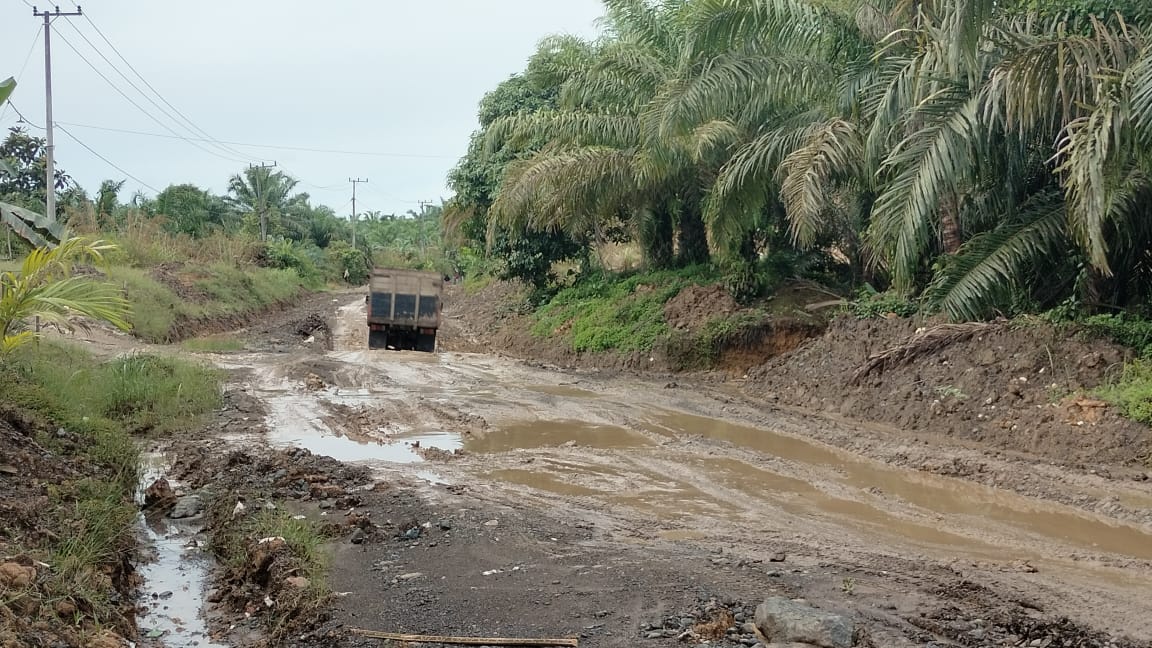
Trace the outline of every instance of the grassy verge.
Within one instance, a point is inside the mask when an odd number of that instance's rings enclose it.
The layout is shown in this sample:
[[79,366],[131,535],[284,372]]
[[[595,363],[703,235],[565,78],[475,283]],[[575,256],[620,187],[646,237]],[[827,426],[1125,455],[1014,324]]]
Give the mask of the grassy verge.
[[238,339],[225,335],[213,335],[185,340],[181,345],[185,350],[197,353],[226,353],[244,350],[244,343]]
[[331,593],[325,582],[326,556],[321,548],[325,541],[317,524],[304,520],[298,520],[282,508],[255,511],[239,518],[233,516],[233,498],[218,498],[210,512],[210,524],[215,530],[212,536],[211,550],[225,568],[227,582],[242,584],[226,594],[237,609],[243,609],[248,602],[269,596],[276,604],[262,613],[262,620],[273,642],[279,642],[300,630],[314,619],[331,598]]
[[78,348],[42,343],[0,360],[0,424],[8,441],[0,451],[0,463],[25,463],[22,476],[5,480],[4,504],[18,511],[18,521],[0,523],[0,542],[6,546],[5,554],[22,555],[37,575],[29,585],[0,597],[0,611],[15,612],[14,632],[28,631],[30,637],[55,636],[58,645],[89,645],[104,627],[131,634],[130,614],[122,595],[128,585],[124,566],[133,547],[136,510],[133,498],[139,476],[139,452],[133,435],[175,431],[195,424],[198,417],[218,406],[220,376],[215,371],[175,359],[137,354],[102,362]]
[[305,291],[309,287],[292,269],[240,268],[222,263],[215,263],[160,276],[155,270],[125,266],[112,266],[107,270],[108,278],[124,288],[133,308],[130,318],[135,334],[143,339],[154,342],[171,342],[196,333],[196,323],[208,320],[244,317],[289,300]]
[[720,273],[705,267],[691,267],[686,269],[642,273],[624,277],[606,275],[589,278],[562,290],[551,300],[537,311],[532,333],[538,337],[561,337],[566,339],[576,352],[615,350],[625,352],[651,350],[658,340],[667,337],[670,330],[663,316],[664,304],[688,285],[713,283],[721,279]]
[[1095,392],[1098,397],[1114,405],[1125,417],[1147,425],[1152,425],[1152,362],[1145,360],[1136,360],[1126,364],[1119,379],[1110,384],[1099,387]]

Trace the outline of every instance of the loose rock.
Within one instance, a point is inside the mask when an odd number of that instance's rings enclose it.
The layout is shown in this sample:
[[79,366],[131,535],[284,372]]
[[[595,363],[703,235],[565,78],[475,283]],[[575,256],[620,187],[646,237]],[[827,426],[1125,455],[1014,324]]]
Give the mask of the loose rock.
[[823,611],[802,603],[779,597],[773,597],[765,600],[756,610],[755,619],[756,626],[768,641],[782,643],[793,642],[806,643],[825,648],[849,648],[853,645],[854,625],[846,617]]
[[194,494],[190,494],[176,500],[175,504],[167,516],[173,519],[184,519],[194,517],[201,513],[203,506],[201,496]]

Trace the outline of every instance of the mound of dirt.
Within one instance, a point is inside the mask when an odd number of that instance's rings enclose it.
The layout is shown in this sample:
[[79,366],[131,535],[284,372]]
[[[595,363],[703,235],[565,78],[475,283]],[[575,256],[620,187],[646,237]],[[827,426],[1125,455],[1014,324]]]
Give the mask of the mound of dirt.
[[209,298],[209,294],[203,289],[195,284],[193,275],[180,272],[184,267],[183,263],[170,262],[157,265],[151,271],[152,278],[172,290],[181,300],[192,302],[206,302]]
[[720,317],[730,315],[740,310],[740,306],[723,285],[716,284],[706,286],[692,285],[685,288],[665,304],[664,317],[669,326],[674,329],[692,331],[696,331],[702,328],[710,321]]
[[1086,394],[1120,368],[1128,352],[1106,342],[1085,340],[1044,324],[1022,325],[1000,323],[970,330],[932,329],[940,324],[921,320],[840,318],[823,335],[792,352],[776,357],[750,371],[746,388],[753,396],[856,420],[891,424],[909,432],[943,435],[1036,455],[1068,464],[1131,463],[1146,455],[1152,446],[1152,430],[1123,418]]

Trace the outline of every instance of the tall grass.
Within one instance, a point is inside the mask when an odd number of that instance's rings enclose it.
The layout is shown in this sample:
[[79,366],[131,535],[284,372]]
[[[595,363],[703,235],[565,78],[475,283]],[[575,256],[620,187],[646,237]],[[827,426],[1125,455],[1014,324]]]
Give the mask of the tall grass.
[[136,335],[150,342],[173,342],[195,330],[183,330],[180,324],[199,320],[247,315],[288,300],[310,287],[321,287],[324,281],[287,269],[260,267],[256,262],[266,254],[266,246],[254,237],[234,232],[216,232],[200,238],[165,231],[162,219],[131,211],[113,227],[100,226],[91,209],[75,211],[68,222],[74,231],[114,242],[119,247],[107,256],[106,272],[110,280],[124,288],[134,308],[129,320]]
[[112,264],[138,267],[151,267],[167,263],[206,264],[212,263],[251,264],[258,258],[263,248],[262,243],[255,237],[233,232],[215,232],[199,239],[183,234],[174,234],[164,229],[162,219],[148,216],[141,212],[129,211],[122,222],[111,228],[99,226],[91,209],[74,211],[70,216],[69,225],[75,232],[111,241],[118,245],[119,250],[108,258]]
[[20,350],[0,364],[0,373],[6,388],[0,398],[0,403],[40,415],[44,420],[98,436],[105,432],[115,438],[114,430],[128,434],[167,433],[186,427],[199,416],[213,410],[219,405],[221,376],[218,370],[186,361],[157,355],[135,354],[100,362],[79,348],[42,342],[38,347]]
[[[0,415],[28,422],[40,431],[39,444],[53,450],[60,460],[79,470],[81,477],[67,477],[48,486],[49,504],[42,523],[53,528],[54,534],[43,545],[20,547],[53,566],[46,577],[21,595],[40,599],[41,614],[54,614],[53,602],[72,601],[78,627],[114,625],[123,622],[111,575],[119,574],[133,543],[137,511],[132,499],[140,477],[139,450],[134,434],[170,433],[196,425],[200,416],[219,406],[221,375],[214,369],[176,359],[152,355],[131,355],[101,361],[80,348],[45,342],[19,349],[0,360]],[[54,433],[60,427],[66,432],[62,437]],[[52,476],[69,475],[63,469]]]

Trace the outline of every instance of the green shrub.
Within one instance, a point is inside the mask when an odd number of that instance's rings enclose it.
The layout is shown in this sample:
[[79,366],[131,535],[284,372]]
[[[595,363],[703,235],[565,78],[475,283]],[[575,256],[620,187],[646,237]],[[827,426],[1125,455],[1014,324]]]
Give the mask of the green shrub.
[[262,261],[264,266],[269,268],[293,270],[303,281],[314,285],[322,283],[323,278],[314,261],[302,247],[286,239],[268,241],[265,247]]
[[1116,382],[1098,388],[1095,392],[1097,396],[1115,406],[1125,417],[1147,425],[1152,425],[1152,361],[1141,359],[1126,364],[1120,377]]
[[1152,358],[1152,321],[1133,315],[1122,313],[1095,315],[1081,319],[1080,323],[1089,333],[1109,339],[1118,344],[1134,349],[1144,358]]
[[919,306],[914,302],[900,295],[890,292],[878,293],[869,286],[859,290],[857,299],[847,306],[847,310],[854,316],[861,319],[872,319],[884,317],[891,313],[901,317],[911,317],[919,312]]
[[335,241],[327,248],[326,255],[332,270],[333,279],[355,285],[364,285],[370,277],[371,263],[367,255],[361,250],[351,247],[348,243],[341,241]]
[[766,276],[759,270],[755,264],[744,263],[733,269],[724,277],[724,285],[733,298],[740,304],[749,304],[763,295],[767,287]]

